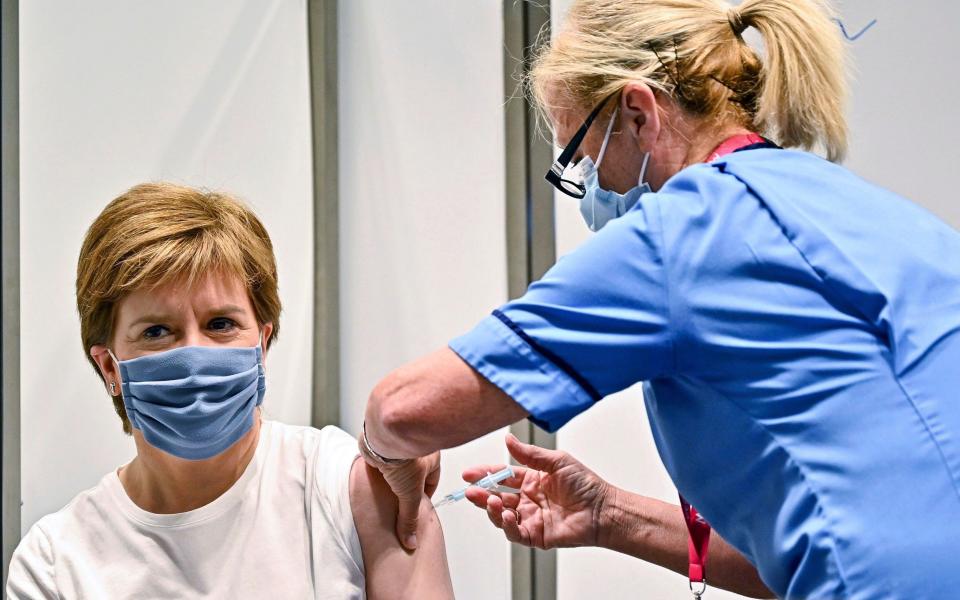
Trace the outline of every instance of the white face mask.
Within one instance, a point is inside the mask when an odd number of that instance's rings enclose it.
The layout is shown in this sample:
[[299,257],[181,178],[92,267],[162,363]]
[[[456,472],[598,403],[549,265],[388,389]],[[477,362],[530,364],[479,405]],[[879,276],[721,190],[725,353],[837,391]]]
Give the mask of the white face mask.
[[637,202],[642,195],[653,191],[648,183],[644,182],[645,175],[648,165],[650,153],[645,154],[640,173],[637,186],[622,194],[601,188],[598,181],[598,170],[604,156],[618,111],[616,108],[611,118],[598,157],[596,164],[588,157],[584,157],[578,165],[587,192],[580,200],[580,211],[588,227],[594,232],[598,231],[612,220],[621,216],[630,210]]

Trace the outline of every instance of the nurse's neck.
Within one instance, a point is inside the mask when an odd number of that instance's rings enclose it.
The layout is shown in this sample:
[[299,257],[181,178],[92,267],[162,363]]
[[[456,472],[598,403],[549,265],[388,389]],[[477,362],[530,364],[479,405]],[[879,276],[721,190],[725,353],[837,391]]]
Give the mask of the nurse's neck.
[[690,119],[677,119],[672,122],[672,126],[666,126],[661,129],[661,138],[651,154],[648,180],[653,190],[658,190],[674,175],[686,167],[706,161],[714,150],[728,138],[753,132],[737,123],[721,124],[708,127],[702,121]]
[[259,409],[254,417],[254,426],[239,440],[223,452],[212,458],[203,460],[186,460],[173,456],[150,445],[136,428],[133,432],[138,455],[127,465],[121,468],[118,474],[127,496],[140,508],[148,512],[158,514],[170,514],[186,512],[205,506],[226,492],[241,476],[255,455],[261,427]]

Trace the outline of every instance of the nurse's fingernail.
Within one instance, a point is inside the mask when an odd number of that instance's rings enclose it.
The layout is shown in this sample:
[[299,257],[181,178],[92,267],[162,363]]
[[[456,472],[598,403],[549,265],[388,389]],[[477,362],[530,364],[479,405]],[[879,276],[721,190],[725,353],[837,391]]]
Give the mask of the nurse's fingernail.
[[410,549],[417,549],[417,536],[414,534],[405,537],[405,546]]

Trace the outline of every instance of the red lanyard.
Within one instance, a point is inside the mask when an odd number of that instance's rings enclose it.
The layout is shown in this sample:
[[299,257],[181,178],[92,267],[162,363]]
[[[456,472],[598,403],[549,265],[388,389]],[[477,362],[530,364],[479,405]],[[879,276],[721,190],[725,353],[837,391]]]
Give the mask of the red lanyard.
[[712,162],[717,159],[741,149],[756,144],[761,144],[767,142],[762,137],[754,133],[746,133],[733,136],[727,139],[715,148],[708,157],[705,162]]
[[[682,512],[688,529],[689,583],[691,591],[697,600],[701,598],[706,589],[706,563],[711,532],[711,527],[703,518],[696,509],[687,502],[681,494],[680,499]],[[735,135],[727,139],[712,151],[705,162],[710,162],[748,146],[765,143],[765,139],[754,133]]]
[[699,599],[706,589],[705,569],[711,532],[711,527],[695,509],[680,495],[682,512],[688,529],[689,583],[691,591],[696,599]]

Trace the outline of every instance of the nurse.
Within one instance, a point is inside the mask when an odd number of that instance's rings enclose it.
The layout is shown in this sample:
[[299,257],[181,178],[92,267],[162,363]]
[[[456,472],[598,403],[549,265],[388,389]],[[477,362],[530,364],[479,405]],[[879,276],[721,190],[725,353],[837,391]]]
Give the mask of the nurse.
[[[520,298],[506,304],[447,347],[390,373],[370,396],[361,451],[384,475],[402,502],[398,534],[408,547],[414,509],[434,452],[466,442],[525,417],[552,432],[608,395],[643,381],[646,409],[661,458],[686,504],[665,510],[651,499],[631,495],[615,529],[597,530],[613,519],[600,482],[567,456],[509,442],[514,455],[533,468],[522,472],[523,497],[487,500],[495,520],[513,540],[540,546],[598,543],[619,535],[611,546],[702,579],[709,523],[715,529],[707,577],[711,583],[747,593],[788,598],[925,598],[960,589],[955,550],[960,524],[960,234],[921,208],[838,167],[846,149],[844,49],[826,3],[813,0],[747,0],[735,8],[716,0],[580,0],[571,7],[565,28],[536,57],[529,86],[565,148],[546,179],[580,201],[581,212],[597,235],[562,260]],[[589,483],[576,514],[557,513],[578,483]],[[590,522],[582,539],[559,535],[575,516]],[[763,59],[741,37],[750,26],[759,31],[766,49]],[[688,557],[688,523],[694,551]]]

